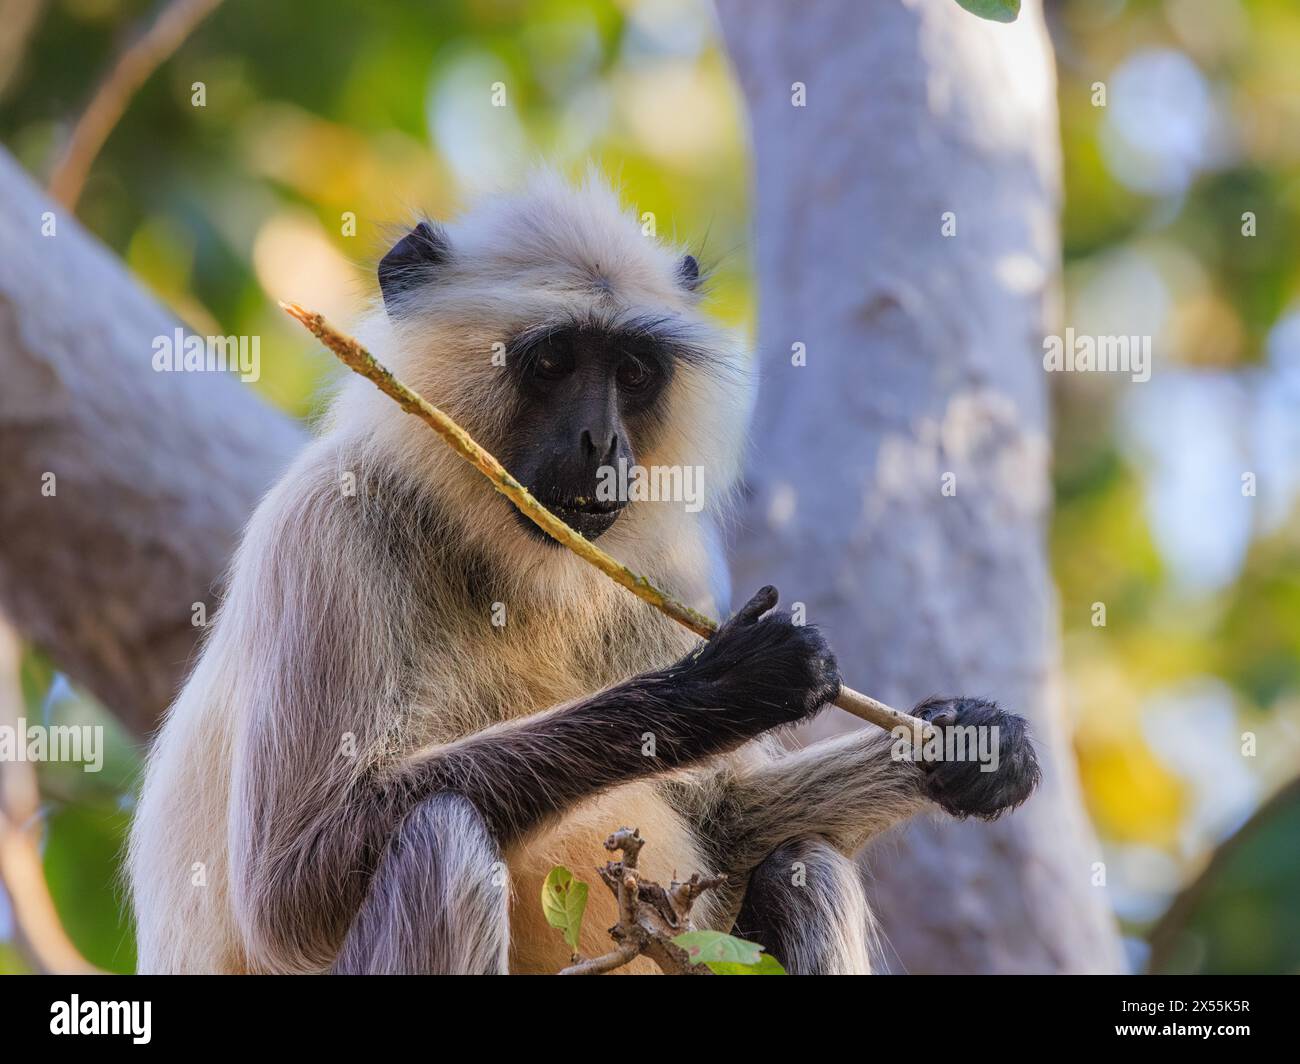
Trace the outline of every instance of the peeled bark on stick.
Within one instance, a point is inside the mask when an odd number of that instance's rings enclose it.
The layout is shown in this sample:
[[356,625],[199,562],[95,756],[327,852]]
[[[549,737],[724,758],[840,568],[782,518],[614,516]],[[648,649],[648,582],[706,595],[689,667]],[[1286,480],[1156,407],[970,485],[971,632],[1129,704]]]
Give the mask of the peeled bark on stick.
[[[1057,330],[1059,155],[1053,63],[1039,5],[1030,2],[1014,26],[984,22],[947,0],[901,2],[717,0],[723,31],[750,112],[756,172],[755,229],[763,372],[747,503],[733,569],[735,587],[771,580],[808,608],[860,683],[891,704],[906,707],[933,693],[987,696],[1031,718],[1044,762],[1044,783],[1026,807],[996,824],[919,824],[867,857],[892,968],[914,972],[1109,971],[1123,966],[1105,891],[1092,885],[1093,863],[1102,859],[1086,819],[1062,711],[1057,615],[1044,537],[1050,502],[1048,389],[1041,363],[1042,337]],[[842,715],[825,715],[812,728],[815,735],[855,726]],[[795,344],[805,344],[806,366],[791,365]],[[944,236],[945,211],[957,232]]]

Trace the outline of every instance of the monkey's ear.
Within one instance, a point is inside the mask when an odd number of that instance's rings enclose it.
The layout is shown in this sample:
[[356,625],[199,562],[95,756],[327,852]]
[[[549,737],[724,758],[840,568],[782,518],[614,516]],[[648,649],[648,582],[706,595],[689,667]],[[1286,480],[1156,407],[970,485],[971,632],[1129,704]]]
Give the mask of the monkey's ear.
[[409,233],[395,244],[379,263],[378,278],[386,309],[390,315],[396,311],[403,295],[412,289],[430,280],[438,267],[446,263],[451,256],[451,247],[445,231],[440,227],[426,221],[420,223]]
[[693,255],[686,254],[678,265],[677,273],[679,282],[689,291],[694,291],[700,286],[700,269],[698,261]]

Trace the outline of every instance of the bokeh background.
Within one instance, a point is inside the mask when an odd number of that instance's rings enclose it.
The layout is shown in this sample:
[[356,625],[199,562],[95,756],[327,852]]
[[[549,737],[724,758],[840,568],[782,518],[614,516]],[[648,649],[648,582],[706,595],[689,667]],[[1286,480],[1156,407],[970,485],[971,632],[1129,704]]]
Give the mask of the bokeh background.
[[[1157,358],[1151,381],[1134,387],[1108,375],[1055,374],[1056,507],[1051,540],[1064,629],[1068,696],[1086,802],[1106,851],[1108,895],[1121,921],[1133,971],[1300,972],[1300,609],[1300,85],[1300,6],[1287,0],[1048,0],[1047,13],[1057,55],[1065,182],[1065,320],[1080,333],[1152,335]],[[94,165],[77,214],[179,318],[200,333],[262,336],[262,394],[285,411],[309,419],[337,370],[275,307],[276,299],[305,297],[334,320],[346,320],[373,295],[372,266],[390,229],[418,210],[440,215],[540,158],[577,171],[593,157],[621,182],[631,203],[653,204],[660,234],[688,241],[716,266],[712,312],[751,331],[756,316],[748,232],[747,143],[740,101],[705,0],[427,0],[418,4],[323,0],[307,5],[227,0],[139,91]],[[135,957],[118,875],[139,761],[132,742],[111,717],[28,648],[20,677],[30,719],[104,725],[111,740],[104,771],[92,776],[73,764],[40,766],[46,876],[68,935],[93,965],[130,972]],[[32,174],[47,176],[102,72],[157,8],[140,0],[0,0],[0,138]],[[0,895],[0,971],[24,971]],[[511,106],[492,107],[484,84],[505,83]],[[1254,473],[1257,497],[1242,496],[1242,474]],[[206,107],[191,106],[194,82],[205,84]]]

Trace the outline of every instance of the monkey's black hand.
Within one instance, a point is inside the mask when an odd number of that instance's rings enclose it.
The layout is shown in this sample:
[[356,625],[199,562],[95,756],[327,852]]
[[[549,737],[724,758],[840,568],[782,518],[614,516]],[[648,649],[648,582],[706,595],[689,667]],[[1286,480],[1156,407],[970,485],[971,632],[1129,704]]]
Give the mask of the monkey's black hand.
[[835,657],[815,626],[794,624],[787,611],[772,611],[779,597],[775,587],[765,586],[702,646],[673,667],[681,678],[699,691],[699,703],[725,712],[731,725],[756,734],[766,729],[811,717],[840,694],[840,677]]
[[924,793],[953,817],[992,820],[1026,801],[1040,780],[1040,769],[1025,719],[1017,715],[1005,712],[992,702],[973,698],[929,699],[911,712],[935,725],[944,740],[941,759],[915,758],[924,773]]

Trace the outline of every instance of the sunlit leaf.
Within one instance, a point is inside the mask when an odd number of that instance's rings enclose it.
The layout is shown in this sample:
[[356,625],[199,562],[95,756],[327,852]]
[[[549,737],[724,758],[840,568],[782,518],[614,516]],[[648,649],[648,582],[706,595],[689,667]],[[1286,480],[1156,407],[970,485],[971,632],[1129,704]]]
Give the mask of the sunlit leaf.
[[783,975],[788,974],[781,964],[770,954],[762,953],[757,964],[750,965],[727,962],[705,962],[712,972],[719,975]]
[[582,921],[588,899],[588,884],[575,879],[570,871],[562,866],[557,866],[549,873],[542,887],[542,907],[547,923],[563,932],[565,940],[573,951],[577,949]]
[[772,957],[764,953],[760,945],[717,931],[703,930],[683,933],[672,940],[674,944],[685,950],[693,963],[706,965],[716,974],[737,974],[760,975],[785,974],[784,968]]

